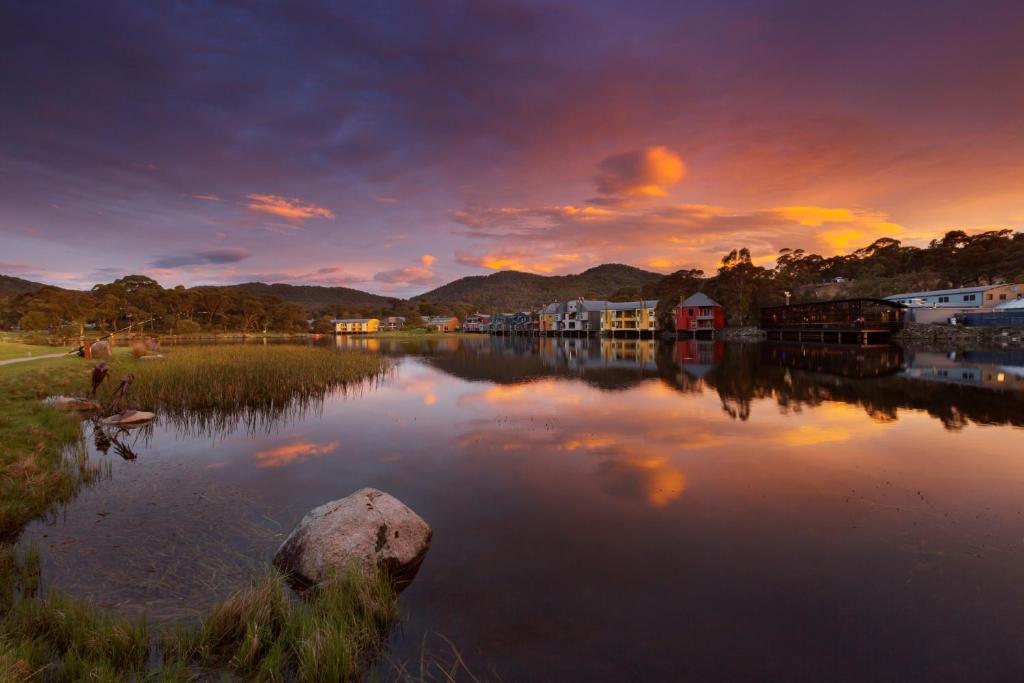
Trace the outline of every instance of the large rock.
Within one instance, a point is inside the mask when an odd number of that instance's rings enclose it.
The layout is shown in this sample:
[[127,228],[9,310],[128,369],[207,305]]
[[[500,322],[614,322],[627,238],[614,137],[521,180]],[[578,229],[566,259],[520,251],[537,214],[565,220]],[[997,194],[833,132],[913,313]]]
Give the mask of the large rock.
[[307,587],[322,582],[332,570],[343,572],[351,566],[369,569],[376,567],[386,571],[400,588],[411,582],[429,548],[432,535],[431,527],[411,509],[389,494],[370,488],[364,488],[347,497],[320,506],[307,513],[275,554],[274,565],[289,575],[298,585]]
[[91,344],[90,351],[91,357],[95,359],[110,359],[112,356],[110,343],[106,341],[98,341]]

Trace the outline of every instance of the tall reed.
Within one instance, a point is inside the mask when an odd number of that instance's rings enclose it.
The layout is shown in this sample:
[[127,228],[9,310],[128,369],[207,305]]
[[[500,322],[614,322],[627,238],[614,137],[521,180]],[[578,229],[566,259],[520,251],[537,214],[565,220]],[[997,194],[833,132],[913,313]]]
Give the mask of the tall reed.
[[132,405],[140,409],[155,411],[182,428],[198,431],[218,431],[230,429],[240,420],[251,430],[268,427],[281,418],[294,417],[310,409],[319,409],[327,396],[335,392],[342,392],[382,376],[390,367],[389,361],[381,356],[293,345],[265,346],[226,345],[174,349],[163,360],[141,361],[129,367],[135,378],[129,394]]

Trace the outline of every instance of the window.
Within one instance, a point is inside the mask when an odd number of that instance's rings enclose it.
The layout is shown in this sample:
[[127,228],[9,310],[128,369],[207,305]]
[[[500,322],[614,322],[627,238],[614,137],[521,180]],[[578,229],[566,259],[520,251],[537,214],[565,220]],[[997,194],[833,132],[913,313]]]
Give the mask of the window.
[[968,295],[963,295],[963,301],[975,301],[976,299],[976,295],[974,294],[970,294]]
[[1005,293],[1004,294],[1000,294],[1000,300],[1006,300],[1007,296]]
[[949,301],[949,297],[947,296],[941,296],[937,299],[939,303],[948,303]]

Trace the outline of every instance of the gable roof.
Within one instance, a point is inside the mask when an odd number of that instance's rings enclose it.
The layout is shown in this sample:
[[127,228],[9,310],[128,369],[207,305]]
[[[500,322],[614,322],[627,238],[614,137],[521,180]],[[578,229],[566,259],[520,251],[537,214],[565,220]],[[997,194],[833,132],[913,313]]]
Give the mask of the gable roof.
[[686,299],[681,305],[685,307],[720,307],[720,305],[702,292],[697,292]]

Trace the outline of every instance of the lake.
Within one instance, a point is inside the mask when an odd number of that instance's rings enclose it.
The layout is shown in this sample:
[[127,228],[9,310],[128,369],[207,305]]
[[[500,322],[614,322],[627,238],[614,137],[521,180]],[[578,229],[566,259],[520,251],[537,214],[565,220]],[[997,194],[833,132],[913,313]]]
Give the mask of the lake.
[[438,633],[454,642],[478,672],[508,681],[745,680],[1021,680],[1024,670],[1024,353],[1011,351],[929,352],[880,347],[481,337],[395,340],[341,338],[328,343],[395,358],[394,372],[274,424],[217,424],[217,429],[160,422],[111,443],[86,432],[92,457],[111,462],[110,477],[84,489],[61,515],[31,524],[23,537],[41,543],[44,583],[132,615],[144,611],[152,624],[191,618],[264,566],[293,525],[311,508],[370,485],[402,499],[434,527],[433,545],[413,584],[401,596],[402,621],[390,638],[394,657],[416,658],[426,635],[429,647],[444,647]]

